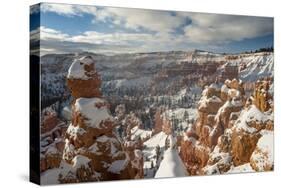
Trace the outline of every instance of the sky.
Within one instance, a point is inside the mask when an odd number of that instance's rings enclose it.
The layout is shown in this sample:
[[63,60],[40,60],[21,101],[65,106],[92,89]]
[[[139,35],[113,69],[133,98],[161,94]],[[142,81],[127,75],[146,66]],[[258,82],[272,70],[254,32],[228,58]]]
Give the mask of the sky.
[[[31,40],[37,40],[40,35],[41,54],[56,53],[74,53],[86,51],[96,53],[108,54],[131,53],[163,51],[188,51],[196,49],[222,53],[236,53],[258,49],[264,47],[269,47],[273,46],[273,18],[267,17],[240,16],[232,15],[214,14],[153,10],[121,8],[78,5],[58,4],[43,3],[38,7],[34,6],[30,12],[30,22]],[[40,27],[36,24],[31,24],[38,22],[40,14]]]

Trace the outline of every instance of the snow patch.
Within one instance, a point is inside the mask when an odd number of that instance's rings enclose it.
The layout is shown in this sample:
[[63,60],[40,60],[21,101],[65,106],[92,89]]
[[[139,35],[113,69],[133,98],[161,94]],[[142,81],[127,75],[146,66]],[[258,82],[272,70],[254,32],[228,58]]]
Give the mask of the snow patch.
[[[76,79],[88,80],[90,78],[89,76],[85,74],[85,70],[84,67],[85,65],[89,65],[94,63],[94,61],[91,56],[86,56],[79,59],[75,59],[71,65],[68,71],[67,78]],[[94,74],[95,72],[91,73],[89,74]]]
[[97,104],[101,103],[105,103],[106,102],[102,99],[98,98],[78,98],[75,103],[75,111],[77,111],[81,113],[86,119],[87,117],[86,121],[90,127],[96,128],[100,128],[100,123],[103,121],[108,120],[112,120],[112,116],[109,113],[107,106],[102,106],[98,108],[97,105]]
[[159,168],[156,173],[155,178],[173,177],[177,177],[188,176],[188,174],[185,167],[176,150],[174,149],[168,148],[164,153],[163,159],[160,164]]
[[241,130],[241,129],[246,131],[250,133],[253,133],[257,131],[256,128],[248,126],[248,123],[252,121],[256,121],[264,123],[265,122],[269,120],[273,120],[273,119],[272,115],[267,115],[261,112],[255,105],[251,105],[248,109],[244,109],[241,113],[239,117],[236,121],[234,125],[234,128]]

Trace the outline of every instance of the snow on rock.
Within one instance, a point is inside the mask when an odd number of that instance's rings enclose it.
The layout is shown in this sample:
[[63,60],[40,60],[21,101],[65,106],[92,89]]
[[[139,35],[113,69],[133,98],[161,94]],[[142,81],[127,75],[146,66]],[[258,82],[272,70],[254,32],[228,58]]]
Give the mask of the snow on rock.
[[[102,94],[99,92],[100,80],[94,68],[93,59],[89,57],[86,57],[79,59],[80,63],[75,62],[70,68],[68,78],[67,77],[68,86],[74,99],[72,106],[72,117],[71,122],[65,136],[65,142],[66,142],[63,154],[63,162],[65,165],[61,166],[61,171],[59,175],[59,183],[65,183],[84,182],[101,180],[124,179],[133,179],[137,173],[132,167],[132,165],[122,144],[114,132],[115,122],[109,111],[109,106],[107,102],[99,96]],[[83,65],[85,66],[83,68],[79,67]],[[88,79],[84,79],[86,75]],[[84,72],[80,70],[85,70]]]
[[257,171],[266,171],[273,170],[274,162],[274,136],[273,131],[263,131],[263,135],[258,141],[256,149],[254,151],[251,156],[250,161],[252,167]]
[[273,72],[274,62],[274,54],[272,53],[257,53],[255,54],[245,55],[240,57],[239,61],[240,65],[240,70],[239,74],[240,78],[244,81],[255,81],[263,77],[274,76],[274,70]]
[[131,138],[132,140],[136,140],[136,138],[146,139],[147,138],[151,136],[152,135],[152,131],[148,131],[148,130],[141,129],[137,126],[136,126],[132,128],[131,131]]
[[71,92],[72,97],[76,99],[82,97],[88,98],[101,97],[101,93],[100,89],[101,83],[101,79],[95,69],[95,61],[90,56],[86,56],[79,59],[74,60],[74,61],[68,71],[67,80],[67,85]]
[[253,133],[259,130],[259,128],[257,127],[253,127],[249,126],[252,121],[253,123],[253,121],[261,123],[261,124],[271,120],[273,121],[273,114],[268,115],[260,111],[255,105],[252,105],[248,107],[250,108],[245,108],[241,113],[241,114],[235,123],[234,128],[234,129],[238,130],[242,130],[247,132],[249,133]]
[[63,149],[65,144],[63,138],[67,128],[67,125],[59,119],[58,115],[55,109],[56,109],[56,104],[55,104],[43,109],[41,113],[41,121],[40,128],[41,132],[40,137],[40,172],[43,172],[49,169],[55,168],[59,167],[59,165],[61,161]]
[[268,128],[267,125],[273,122],[273,113],[268,114],[262,112],[253,104],[243,109],[239,117],[234,124],[232,128],[233,133],[232,136],[232,151],[233,160],[235,165],[241,165],[250,161],[251,156],[255,149],[258,141],[262,135],[261,133]]
[[123,160],[117,160],[115,161],[109,166],[108,171],[116,174],[120,174],[121,171],[125,169],[129,162],[128,158],[127,158]]
[[77,127],[73,126],[73,124],[70,124],[67,130],[67,133],[72,136],[75,137],[78,135],[82,135],[86,133],[85,129],[82,128],[77,126],[75,126]]
[[58,184],[60,183],[58,179],[59,175],[61,172],[62,171],[58,168],[53,168],[55,169],[50,169],[40,174],[40,181],[42,185]]
[[90,159],[84,156],[80,155],[76,155],[72,160],[72,165],[74,169],[78,169],[82,167],[82,166],[87,167],[89,166],[89,162],[91,161]]
[[156,173],[155,178],[176,177],[189,176],[184,165],[176,150],[171,148],[169,148],[164,152],[163,159],[161,162],[159,167]]
[[158,144],[160,147],[164,147],[165,145],[165,141],[168,135],[163,132],[159,132],[159,133],[153,136],[148,140],[145,143],[144,141],[144,145],[148,147],[152,147],[155,148]]
[[97,154],[95,155],[100,155],[103,153],[101,152],[100,151],[98,147],[97,143],[95,143],[89,147],[89,151],[92,153]]
[[222,152],[218,146],[216,146],[214,150],[210,155],[207,165],[202,169],[204,175],[205,174],[209,175],[214,174],[222,174],[228,171],[230,168],[232,164],[232,159],[231,155],[227,152]]
[[248,173],[255,172],[251,166],[250,163],[245,163],[245,164],[237,166],[231,166],[230,170],[226,173],[232,174],[241,173]]
[[48,148],[45,154],[48,155],[49,155],[52,154],[50,155],[54,154],[58,154],[59,152],[57,148],[53,146],[52,147],[48,147]]
[[109,113],[106,102],[102,99],[98,98],[81,98],[77,99],[74,106],[75,106],[75,111],[81,113],[81,115],[85,117],[86,119],[85,121],[87,125],[91,127],[100,128],[100,124],[102,121],[111,120],[112,120],[112,116]]
[[85,80],[90,79],[92,74],[95,74],[95,72],[93,71],[88,72],[85,68],[85,66],[89,66],[95,63],[95,62],[91,56],[86,56],[78,59],[75,59],[71,66],[70,67],[68,71],[67,78],[72,79],[80,79]]
[[64,118],[69,121],[71,120],[72,112],[71,111],[71,107],[70,106],[66,106],[62,109],[62,113],[61,111],[63,118]]

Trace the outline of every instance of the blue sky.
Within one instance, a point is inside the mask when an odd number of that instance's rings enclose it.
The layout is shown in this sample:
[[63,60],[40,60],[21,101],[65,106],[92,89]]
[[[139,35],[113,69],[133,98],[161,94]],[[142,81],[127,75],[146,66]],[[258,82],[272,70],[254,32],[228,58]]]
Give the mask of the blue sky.
[[37,19],[39,14],[41,19],[41,27],[36,29],[35,25],[30,25],[31,34],[37,34],[40,29],[41,48],[43,54],[52,53],[69,53],[87,51],[106,54],[125,53],[180,50],[187,51],[197,49],[218,52],[224,52],[235,53],[244,51],[253,50],[263,47],[269,47],[273,45],[273,18],[263,17],[237,16],[227,15],[166,11],[135,9],[73,5],[42,3],[40,9],[32,7],[31,14],[31,23]]

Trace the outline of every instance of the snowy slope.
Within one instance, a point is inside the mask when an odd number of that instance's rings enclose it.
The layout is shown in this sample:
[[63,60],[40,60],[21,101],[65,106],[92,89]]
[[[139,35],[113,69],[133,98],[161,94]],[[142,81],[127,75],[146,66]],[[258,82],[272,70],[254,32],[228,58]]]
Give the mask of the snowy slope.
[[[145,177],[148,178],[153,178],[154,176],[154,169],[157,163],[156,154],[156,147],[159,146],[161,151],[162,149],[163,151],[165,144],[166,138],[169,136],[163,132],[161,132],[153,136],[143,144],[144,146],[143,153],[144,159],[144,163]],[[154,168],[151,167],[152,163],[154,166]]]
[[136,140],[136,138],[139,138],[144,139],[151,136],[152,132],[153,131],[149,131],[147,130],[141,129],[137,126],[136,126],[132,128],[131,131],[131,138],[132,140]]
[[273,63],[274,54],[272,53],[267,54],[263,53],[256,53],[258,54],[248,55],[243,56],[237,60],[241,68],[242,64],[243,65],[247,67],[240,69],[240,71],[239,75],[241,80],[246,81],[254,81],[260,78],[269,76],[273,76],[274,61]]
[[174,177],[178,177],[187,176],[188,174],[182,161],[178,154],[177,150],[175,149],[169,148],[164,152],[163,159],[160,164],[158,171],[156,173],[155,178]]
[[158,144],[160,147],[164,147],[165,145],[165,141],[168,135],[163,132],[159,132],[159,133],[155,135],[145,142],[144,143],[145,146],[148,147],[156,147]]

